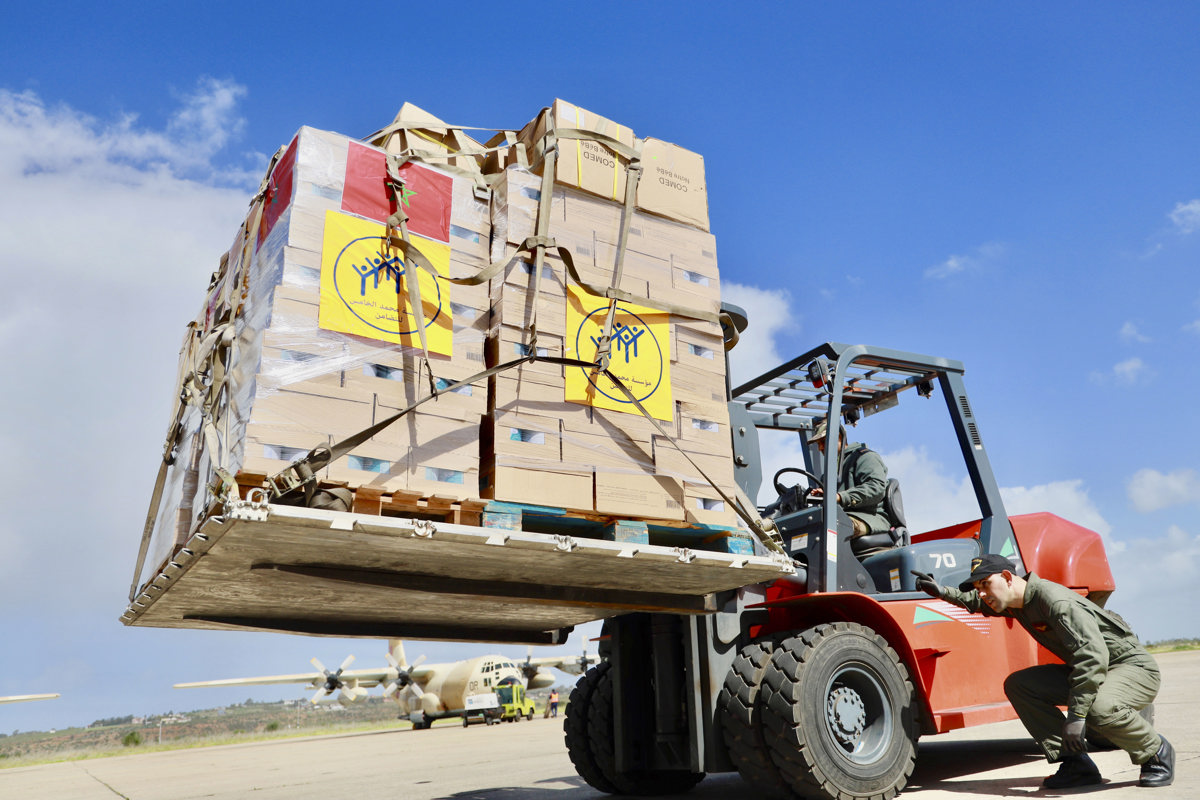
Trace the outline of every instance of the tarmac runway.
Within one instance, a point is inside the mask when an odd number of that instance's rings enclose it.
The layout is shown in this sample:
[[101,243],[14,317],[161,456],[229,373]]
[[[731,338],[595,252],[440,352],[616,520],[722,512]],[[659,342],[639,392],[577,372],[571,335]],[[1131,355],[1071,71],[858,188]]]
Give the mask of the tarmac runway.
[[[587,786],[574,772],[563,743],[561,720],[536,719],[513,724],[435,727],[427,731],[390,731],[141,754],[0,770],[0,799],[9,800],[317,800],[590,800],[608,797]],[[1052,772],[1017,721],[987,726],[921,739],[916,769],[902,798],[1048,797],[1083,794],[1106,798],[1200,798],[1200,651],[1159,655],[1164,683],[1156,704],[1156,728],[1170,739],[1177,751],[1176,779],[1171,788],[1145,789],[1137,786],[1138,770],[1121,751],[1092,754],[1107,780],[1101,787],[1057,793],[1040,790],[1041,779]],[[700,800],[761,800],[735,773],[710,776],[689,793],[676,797]]]

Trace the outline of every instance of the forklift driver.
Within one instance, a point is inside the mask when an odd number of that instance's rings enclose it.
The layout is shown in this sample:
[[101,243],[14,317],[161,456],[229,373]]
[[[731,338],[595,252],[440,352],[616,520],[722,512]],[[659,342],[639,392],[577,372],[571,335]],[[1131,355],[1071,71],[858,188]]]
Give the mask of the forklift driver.
[[[885,504],[888,476],[887,468],[880,456],[862,443],[851,443],[847,446],[845,428],[839,424],[838,454],[839,464],[838,491],[836,501],[852,518],[854,538],[876,533],[888,533],[891,527]],[[827,421],[823,418],[815,426],[808,442],[816,443],[821,452],[825,453],[825,439],[827,432]],[[809,495],[813,498],[819,498],[823,495],[821,488],[814,488]]]

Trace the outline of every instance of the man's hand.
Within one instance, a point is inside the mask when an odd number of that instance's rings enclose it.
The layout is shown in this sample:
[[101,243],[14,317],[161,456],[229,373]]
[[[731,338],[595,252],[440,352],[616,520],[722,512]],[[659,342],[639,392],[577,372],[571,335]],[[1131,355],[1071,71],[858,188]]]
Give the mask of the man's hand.
[[918,589],[935,598],[941,598],[941,588],[934,578],[929,574],[914,570],[910,571],[917,579],[916,584]]
[[1062,749],[1064,753],[1072,755],[1080,754],[1086,752],[1086,743],[1085,736],[1086,726],[1085,719],[1068,716],[1062,731]]

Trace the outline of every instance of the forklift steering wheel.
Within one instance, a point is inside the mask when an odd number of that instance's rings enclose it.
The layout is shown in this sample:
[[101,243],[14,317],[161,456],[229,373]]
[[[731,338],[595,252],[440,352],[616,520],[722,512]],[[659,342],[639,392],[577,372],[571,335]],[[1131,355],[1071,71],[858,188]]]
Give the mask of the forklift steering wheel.
[[780,482],[780,478],[787,473],[797,473],[807,478],[811,488],[819,488],[824,490],[822,482],[816,475],[801,468],[793,467],[784,467],[776,472],[773,478],[773,485],[776,492],[781,497],[795,487],[785,487]]

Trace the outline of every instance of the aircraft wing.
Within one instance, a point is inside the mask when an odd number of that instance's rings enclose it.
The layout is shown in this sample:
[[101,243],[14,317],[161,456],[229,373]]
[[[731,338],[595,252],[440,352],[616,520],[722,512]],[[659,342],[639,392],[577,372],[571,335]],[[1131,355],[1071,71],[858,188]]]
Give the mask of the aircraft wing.
[[[314,672],[294,674],[245,678],[238,678],[174,684],[174,688],[202,688],[280,684],[292,683],[309,684],[315,687],[325,684],[326,676],[323,672]],[[342,681],[357,680],[359,687],[369,688],[385,682],[395,675],[387,668],[344,670],[340,676]]]
[[57,693],[50,693],[48,694],[37,694],[9,696],[0,697],[0,704],[24,702],[58,698],[60,695]]
[[[530,658],[527,662],[533,666],[553,668],[572,675],[581,675],[589,667],[600,662],[597,655],[588,655],[586,667],[581,662],[581,656],[547,657]],[[520,663],[524,665],[525,661]]]
[[422,686],[430,680],[439,668],[444,668],[446,665],[427,665],[410,668],[409,673],[413,680]]

